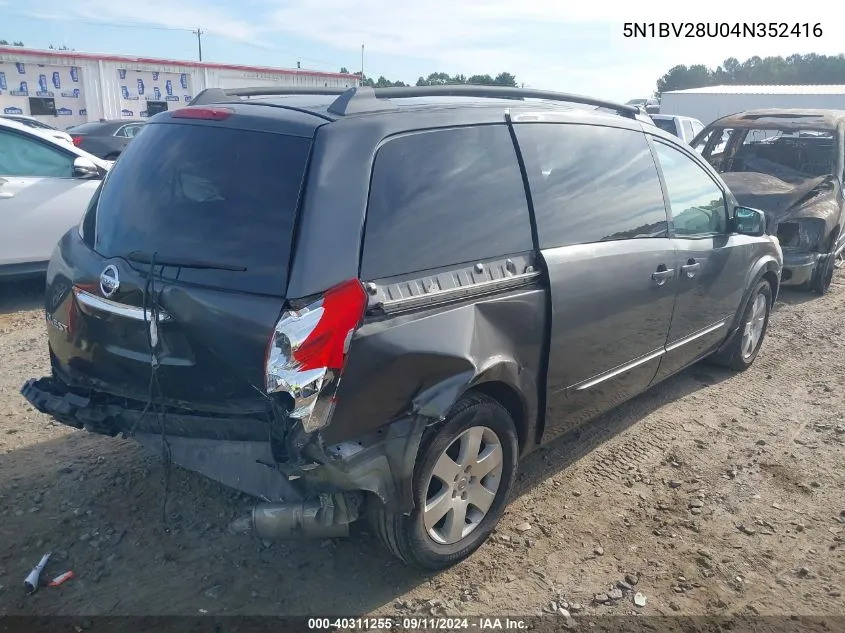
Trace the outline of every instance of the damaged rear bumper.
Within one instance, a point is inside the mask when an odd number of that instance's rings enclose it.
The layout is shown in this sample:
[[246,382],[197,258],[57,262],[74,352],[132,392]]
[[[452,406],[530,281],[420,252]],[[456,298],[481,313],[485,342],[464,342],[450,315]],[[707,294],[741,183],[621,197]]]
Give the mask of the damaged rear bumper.
[[283,451],[274,443],[273,420],[260,418],[212,416],[192,411],[166,412],[160,415],[150,411],[144,414],[144,405],[95,393],[88,397],[74,392],[58,378],[29,379],[20,392],[35,408],[68,426],[110,436],[131,436],[151,450],[161,452],[162,438],[166,438],[172,462],[255,497],[288,503],[350,492],[370,492],[395,511],[410,512],[413,508],[411,485],[416,456],[426,419],[416,416],[396,420],[367,437],[326,445],[319,433],[307,435],[294,425],[287,435]]

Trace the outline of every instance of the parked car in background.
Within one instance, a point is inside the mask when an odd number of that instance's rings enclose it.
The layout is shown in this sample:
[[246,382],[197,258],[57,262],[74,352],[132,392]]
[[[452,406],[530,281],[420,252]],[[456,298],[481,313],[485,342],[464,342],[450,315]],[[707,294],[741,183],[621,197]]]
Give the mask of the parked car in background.
[[657,126],[665,131],[678,137],[689,145],[695,137],[703,130],[704,126],[699,120],[693,118],[680,116],[671,115],[651,114],[651,118]]
[[660,109],[660,104],[658,100],[653,98],[644,98],[640,99],[633,99],[626,102],[626,105],[631,105],[645,108],[646,112],[650,114],[655,113],[659,113]]
[[72,140],[71,136],[68,132],[60,130],[36,118],[24,115],[18,115],[0,114],[0,118],[16,121],[28,127],[46,132],[52,137],[65,143],[72,144]]
[[749,368],[760,350],[779,283],[782,256],[775,238],[763,234],[764,214],[739,206],[713,169],[678,138],[640,121],[636,108],[570,95],[503,87],[427,86],[380,89],[254,89],[204,91],[187,107],[157,115],[117,162],[80,227],[64,235],[49,266],[45,303],[52,375],[26,383],[21,392],[37,409],[70,426],[112,436],[125,432],[156,451],[166,443],[171,460],[262,499],[250,515],[254,533],[263,539],[345,536],[350,522],[367,513],[385,546],[405,562],[427,569],[445,568],[470,555],[486,540],[503,514],[522,456],[706,357],[739,371]]
[[146,122],[141,120],[127,120],[104,120],[86,123],[68,129],[72,139],[73,144],[87,152],[106,160],[116,160],[129,143],[143,128]]
[[0,118],[0,279],[44,273],[51,254],[58,240],[73,226],[78,224],[94,193],[111,164],[53,137],[50,132],[32,128],[18,122]]
[[778,237],[784,252],[783,284],[808,288],[824,295],[830,287],[835,269],[842,267],[845,248],[845,207],[843,193],[845,111],[802,109],[760,109],[729,115],[710,124],[694,141],[694,146],[721,175],[741,204],[753,206],[766,212],[770,231]]

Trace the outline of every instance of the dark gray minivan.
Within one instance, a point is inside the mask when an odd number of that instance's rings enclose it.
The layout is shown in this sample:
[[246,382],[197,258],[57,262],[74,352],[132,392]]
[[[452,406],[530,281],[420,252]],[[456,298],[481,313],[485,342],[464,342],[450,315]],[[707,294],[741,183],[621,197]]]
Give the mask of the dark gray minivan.
[[49,265],[45,305],[52,376],[29,381],[21,391],[34,406],[66,425],[108,435],[132,436],[175,462],[261,499],[245,524],[263,539],[344,536],[350,523],[366,513],[389,550],[407,562],[428,569],[444,568],[471,554],[488,537],[503,512],[521,457],[704,357],[741,371],[755,361],[780,283],[782,254],[776,239],[764,234],[763,213],[739,206],[713,169],[685,144],[649,123],[631,107],[571,95],[507,88],[444,86],[388,89],[254,89],[205,91],[189,107],[156,115],[117,161],[78,227],[62,238]]

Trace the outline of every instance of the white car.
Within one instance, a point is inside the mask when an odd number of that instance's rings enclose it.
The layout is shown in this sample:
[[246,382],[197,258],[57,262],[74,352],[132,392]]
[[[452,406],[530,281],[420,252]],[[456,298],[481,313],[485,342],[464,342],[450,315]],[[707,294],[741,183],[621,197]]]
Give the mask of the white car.
[[38,130],[12,120],[0,118],[0,279],[44,273],[57,241],[71,228],[78,224],[91,199],[113,162],[102,160],[53,137],[49,132]]
[[18,115],[2,114],[0,117],[18,122],[28,127],[42,131],[47,133],[56,139],[67,143],[73,145],[72,137],[68,132],[57,129],[33,117],[24,115]]
[[656,126],[667,132],[676,136],[688,144],[704,129],[704,125],[698,119],[682,116],[655,114],[650,115]]

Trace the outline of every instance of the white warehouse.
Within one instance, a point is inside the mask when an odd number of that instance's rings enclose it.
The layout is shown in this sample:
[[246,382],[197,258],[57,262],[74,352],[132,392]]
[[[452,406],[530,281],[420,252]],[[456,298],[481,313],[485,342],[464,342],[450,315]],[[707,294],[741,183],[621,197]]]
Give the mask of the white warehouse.
[[688,116],[698,119],[705,125],[723,116],[747,110],[761,108],[800,108],[845,109],[845,85],[722,85],[665,92],[661,95],[660,114]]
[[20,114],[33,116],[60,129],[89,121],[123,118],[145,118],[161,111],[182,107],[204,88],[231,88],[252,86],[351,87],[360,84],[357,75],[294,69],[288,69],[92,54],[51,50],[47,51],[5,46],[0,46],[0,114]]

